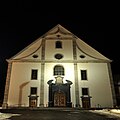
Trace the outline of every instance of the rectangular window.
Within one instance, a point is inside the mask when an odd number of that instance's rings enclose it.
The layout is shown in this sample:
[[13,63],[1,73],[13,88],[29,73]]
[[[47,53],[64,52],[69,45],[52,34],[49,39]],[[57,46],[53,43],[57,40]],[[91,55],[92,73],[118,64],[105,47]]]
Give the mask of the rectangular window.
[[31,95],[36,95],[37,93],[37,87],[31,87]]
[[82,95],[89,95],[89,93],[88,88],[82,88]]
[[87,80],[87,70],[81,70],[81,80]]
[[30,72],[32,72],[31,75],[31,80],[37,80],[37,78],[38,70],[35,70],[35,69]]
[[62,42],[60,41],[56,41],[55,45],[56,47],[57,48],[62,48]]

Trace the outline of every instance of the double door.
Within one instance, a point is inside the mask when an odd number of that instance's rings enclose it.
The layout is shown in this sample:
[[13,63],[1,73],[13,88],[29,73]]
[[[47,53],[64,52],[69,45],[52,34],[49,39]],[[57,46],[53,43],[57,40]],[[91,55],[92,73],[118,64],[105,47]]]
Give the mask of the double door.
[[37,97],[30,97],[29,100],[29,107],[37,107]]
[[82,100],[82,107],[87,109],[88,108],[92,107],[91,106],[90,101],[90,97],[83,97]]
[[57,107],[62,107],[66,106],[66,98],[64,93],[62,92],[55,92],[54,97],[54,106]]

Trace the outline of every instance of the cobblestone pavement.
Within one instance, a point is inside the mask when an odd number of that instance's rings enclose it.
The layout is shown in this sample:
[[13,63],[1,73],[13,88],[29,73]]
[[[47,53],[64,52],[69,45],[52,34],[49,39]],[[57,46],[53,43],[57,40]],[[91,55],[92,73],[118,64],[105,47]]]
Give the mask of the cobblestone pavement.
[[21,110],[7,110],[1,111],[1,113],[8,114],[9,116],[8,118],[4,119],[0,119],[1,120],[120,120],[120,118],[110,116],[106,115],[98,114],[91,112],[87,110],[83,110],[69,109],[29,109],[23,110],[23,109]]

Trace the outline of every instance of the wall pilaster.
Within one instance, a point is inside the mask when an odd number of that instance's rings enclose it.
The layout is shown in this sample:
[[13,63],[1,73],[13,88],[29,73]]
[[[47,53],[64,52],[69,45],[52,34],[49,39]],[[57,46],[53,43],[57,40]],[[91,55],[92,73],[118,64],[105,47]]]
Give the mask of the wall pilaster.
[[111,65],[110,63],[106,64],[108,65],[108,69],[110,81],[112,94],[113,102],[113,107],[115,107],[117,103],[116,100],[115,90],[114,85],[113,78],[112,74]]
[[7,74],[5,87],[4,98],[3,104],[2,107],[3,109],[7,109],[8,105],[8,104],[7,101],[8,103],[8,98],[9,88],[10,82],[11,72],[12,66],[12,62],[8,62]]
[[[74,106],[78,107],[80,105],[79,98],[80,100],[79,95],[79,87],[78,80],[78,76],[77,63],[74,63],[74,72],[75,86],[75,91],[76,105]],[[76,39],[74,37],[73,42],[73,59],[76,60],[77,60],[76,46]]]
[[45,56],[45,38],[43,38],[42,43],[42,48],[41,61],[42,61],[41,64],[41,78],[40,91],[40,107],[44,107],[44,72],[45,62],[44,64]]

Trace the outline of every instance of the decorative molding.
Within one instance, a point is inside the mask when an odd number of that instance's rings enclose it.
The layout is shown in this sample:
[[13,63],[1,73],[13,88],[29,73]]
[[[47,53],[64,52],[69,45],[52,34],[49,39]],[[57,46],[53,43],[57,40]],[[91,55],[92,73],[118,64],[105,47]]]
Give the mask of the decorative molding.
[[78,45],[76,42],[76,44],[77,48],[86,55],[95,59],[99,60],[103,60],[105,59],[101,59],[88,54],[89,53],[84,52]]
[[41,48],[42,44],[40,44],[40,46],[33,52],[23,57],[22,57],[15,59],[12,60],[20,60],[28,57],[34,54],[35,53]]
[[111,61],[105,60],[43,60],[33,59],[35,60],[31,59],[25,59],[21,60],[7,60],[8,63],[15,62],[36,62],[34,63],[38,62],[39,63],[44,63],[42,62],[47,63],[109,63],[113,61],[109,60]]
[[77,60],[77,56],[76,49],[76,41],[77,40],[73,39],[73,59],[76,60]]
[[72,33],[68,32],[66,32],[63,30],[62,29],[58,24],[56,31],[49,33],[47,34],[50,35],[51,35],[59,33],[65,35],[72,35]]
[[46,40],[59,40],[57,39],[62,40],[72,40],[74,38],[72,37],[66,37],[60,36],[62,37],[51,36],[53,37],[45,37]]

